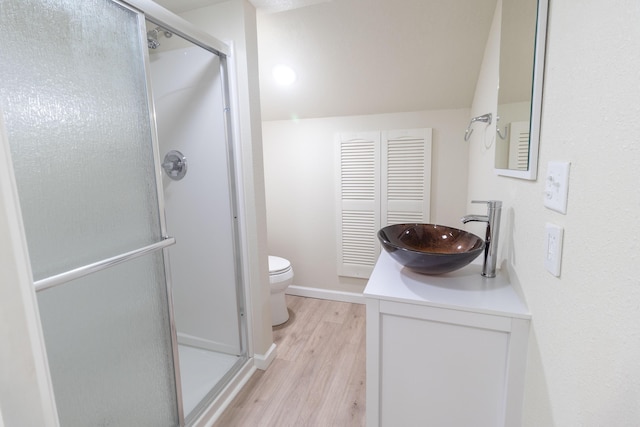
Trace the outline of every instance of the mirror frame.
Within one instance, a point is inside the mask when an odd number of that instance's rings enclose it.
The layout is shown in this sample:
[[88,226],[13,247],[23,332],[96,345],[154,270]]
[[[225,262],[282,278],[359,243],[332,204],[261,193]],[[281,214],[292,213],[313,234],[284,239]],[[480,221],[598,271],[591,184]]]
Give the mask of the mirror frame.
[[529,156],[529,163],[527,171],[521,170],[503,169],[495,168],[496,175],[505,176],[529,180],[537,180],[538,158],[540,138],[542,101],[544,74],[546,44],[548,13],[548,6],[549,0],[537,0],[538,4],[537,13],[533,75],[530,121]]

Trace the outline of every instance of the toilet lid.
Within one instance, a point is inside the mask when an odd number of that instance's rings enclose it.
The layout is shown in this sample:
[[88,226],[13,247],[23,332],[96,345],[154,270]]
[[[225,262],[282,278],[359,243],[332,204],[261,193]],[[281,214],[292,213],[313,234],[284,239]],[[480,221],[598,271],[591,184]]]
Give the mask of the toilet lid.
[[290,262],[286,259],[280,257],[274,256],[269,256],[269,274],[276,274],[284,272],[291,268]]

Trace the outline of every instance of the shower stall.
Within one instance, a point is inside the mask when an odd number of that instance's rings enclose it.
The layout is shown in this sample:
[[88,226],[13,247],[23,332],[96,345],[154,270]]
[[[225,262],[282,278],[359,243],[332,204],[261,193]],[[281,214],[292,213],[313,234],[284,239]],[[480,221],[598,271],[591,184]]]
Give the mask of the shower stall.
[[235,182],[236,177],[227,62],[230,48],[147,0],[6,0],[0,3],[0,23],[5,35],[0,42],[0,142],[8,141],[58,417],[63,426],[112,425],[173,426],[191,424],[206,410],[226,384],[248,363],[246,315]]
[[168,249],[170,261],[183,399],[186,414],[191,412],[236,364],[243,362],[241,315],[244,311],[238,288],[231,285],[237,282],[240,272],[236,269],[235,214],[233,187],[233,163],[226,136],[224,75],[219,56],[147,20],[151,85],[153,90],[160,153],[163,169],[162,180],[167,228],[179,243]]

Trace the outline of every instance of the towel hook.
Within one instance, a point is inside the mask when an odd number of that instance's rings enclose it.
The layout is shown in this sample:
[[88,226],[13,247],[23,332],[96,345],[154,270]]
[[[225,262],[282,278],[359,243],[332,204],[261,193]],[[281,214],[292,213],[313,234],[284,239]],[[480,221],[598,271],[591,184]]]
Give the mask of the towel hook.
[[504,129],[504,133],[503,135],[498,124],[500,118],[501,117],[497,116],[496,121],[496,131],[498,135],[502,140],[506,140],[508,133],[509,125],[505,125]]
[[468,141],[473,131],[473,129],[471,129],[471,125],[475,122],[479,121],[482,122],[487,123],[488,125],[492,123],[492,113],[488,113],[483,115],[472,118],[465,132],[464,141]]

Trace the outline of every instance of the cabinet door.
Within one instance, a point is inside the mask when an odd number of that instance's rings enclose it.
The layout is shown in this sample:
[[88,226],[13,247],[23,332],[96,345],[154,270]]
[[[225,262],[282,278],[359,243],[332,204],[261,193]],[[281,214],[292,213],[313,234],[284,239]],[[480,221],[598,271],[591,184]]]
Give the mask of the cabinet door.
[[367,298],[367,425],[388,427],[403,426],[491,427],[518,425],[521,419],[522,399],[528,320],[475,312]]
[[380,426],[404,426],[493,427],[502,425],[504,417],[503,410],[506,363],[509,336],[506,332],[436,321],[381,314],[381,338],[380,357],[382,364],[380,380]]

